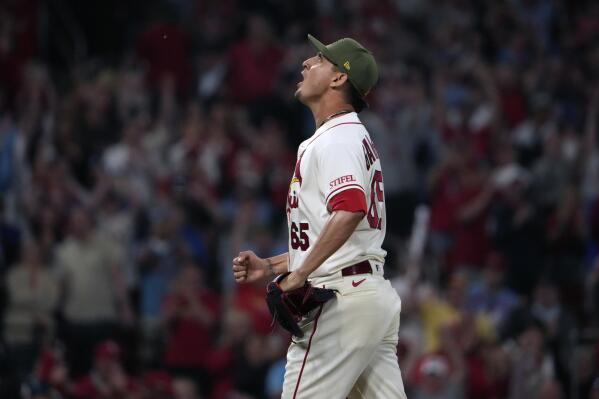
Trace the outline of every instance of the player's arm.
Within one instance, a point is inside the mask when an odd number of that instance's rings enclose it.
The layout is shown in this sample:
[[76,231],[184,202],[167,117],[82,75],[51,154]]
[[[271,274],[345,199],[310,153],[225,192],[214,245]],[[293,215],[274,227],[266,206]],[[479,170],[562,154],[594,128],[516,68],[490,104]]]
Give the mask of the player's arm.
[[233,271],[236,282],[241,283],[247,283],[256,281],[268,277],[272,277],[287,272],[288,268],[289,258],[288,253],[285,253],[267,258],[260,258],[252,251],[241,251],[238,256],[233,259]]
[[282,291],[289,291],[301,287],[309,275],[323,263],[341,247],[350,237],[366,213],[362,211],[355,212],[344,210],[337,210],[332,213],[312,249],[300,267],[285,278],[280,284]]
[[278,275],[284,273],[288,271],[289,257],[288,252],[271,257],[265,259],[266,263],[267,269],[271,276]]

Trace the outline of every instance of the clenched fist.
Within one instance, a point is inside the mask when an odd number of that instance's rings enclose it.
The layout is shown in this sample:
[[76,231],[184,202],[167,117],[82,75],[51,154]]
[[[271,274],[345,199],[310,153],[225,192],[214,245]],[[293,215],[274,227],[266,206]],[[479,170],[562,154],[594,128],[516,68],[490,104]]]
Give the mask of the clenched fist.
[[236,283],[249,283],[265,278],[269,273],[269,265],[268,261],[259,257],[252,251],[241,251],[238,256],[233,259],[233,265],[232,269]]

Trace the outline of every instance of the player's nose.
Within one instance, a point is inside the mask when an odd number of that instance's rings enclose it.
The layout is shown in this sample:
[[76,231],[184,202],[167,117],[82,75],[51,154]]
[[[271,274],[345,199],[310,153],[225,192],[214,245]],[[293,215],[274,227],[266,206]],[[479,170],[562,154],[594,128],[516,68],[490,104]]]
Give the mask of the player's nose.
[[309,62],[313,59],[311,58],[309,58],[304,61],[303,60],[302,67],[302,72],[305,71],[309,70],[311,67],[311,63]]

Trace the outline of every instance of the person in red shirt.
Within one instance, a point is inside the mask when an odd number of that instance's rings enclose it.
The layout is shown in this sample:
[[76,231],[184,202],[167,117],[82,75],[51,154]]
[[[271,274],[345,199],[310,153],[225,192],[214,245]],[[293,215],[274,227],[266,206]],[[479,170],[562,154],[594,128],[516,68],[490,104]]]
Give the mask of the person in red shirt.
[[219,300],[217,295],[204,286],[200,269],[192,263],[187,263],[183,268],[173,284],[171,293],[166,296],[163,303],[162,318],[165,325],[167,337],[164,359],[165,364],[174,374],[192,377],[205,388],[208,381],[208,359],[213,337],[213,328],[216,324],[219,307]]
[[268,334],[273,330],[272,323],[272,317],[267,307],[264,306],[264,281],[261,281],[251,284],[237,286],[234,299],[234,304],[236,309],[248,315],[252,325],[252,329],[257,332],[264,335]]
[[461,268],[482,268],[486,255],[490,249],[490,245],[485,226],[488,209],[494,196],[494,191],[482,166],[476,161],[471,148],[466,146],[465,152],[461,153],[455,147],[451,147],[446,159],[433,175],[431,182],[431,219],[430,223],[433,243],[445,262],[445,268],[449,271]]
[[154,21],[137,37],[136,50],[138,58],[147,64],[147,79],[151,87],[157,88],[166,81],[172,81],[180,94],[186,93],[191,85],[192,79],[191,52],[191,39],[182,27],[174,21],[168,6],[163,9],[159,9],[154,17]]
[[49,392],[50,397],[67,397],[72,387],[72,382],[69,377],[69,368],[66,362],[64,348],[60,342],[54,341],[45,345],[41,350],[35,363],[32,376],[28,380],[22,388],[22,396],[26,397],[27,393],[33,394],[33,386],[42,387],[44,391]]
[[97,345],[95,351],[94,366],[88,375],[76,382],[72,390],[71,396],[76,399],[135,399],[140,398],[141,392],[139,384],[124,371],[120,362],[120,349],[117,343],[110,340],[101,342]]
[[246,37],[232,47],[228,57],[229,85],[230,93],[234,99],[240,102],[247,102],[271,96],[274,90],[284,53],[281,48],[274,43],[270,27],[265,19],[257,14],[248,18]]
[[482,268],[485,259],[491,248],[486,229],[486,220],[489,208],[495,194],[493,186],[488,181],[484,171],[479,165],[473,164],[460,173],[460,188],[456,196],[454,222],[454,244],[449,253],[450,261],[454,268],[473,268],[478,270]]
[[144,399],[172,399],[175,397],[175,393],[171,376],[167,372],[160,370],[148,370],[143,375],[143,389],[144,393],[142,397]]

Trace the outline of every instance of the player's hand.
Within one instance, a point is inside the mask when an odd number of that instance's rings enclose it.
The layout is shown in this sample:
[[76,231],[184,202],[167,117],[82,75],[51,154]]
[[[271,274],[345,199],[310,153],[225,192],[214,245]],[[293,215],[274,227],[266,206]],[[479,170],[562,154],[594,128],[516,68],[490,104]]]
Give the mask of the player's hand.
[[306,281],[306,277],[305,277],[296,271],[290,273],[287,277],[280,282],[279,285],[282,291],[286,292],[294,290],[300,288],[304,285]]
[[232,269],[236,283],[250,283],[264,278],[268,273],[268,263],[266,260],[259,257],[252,251],[241,251],[238,256],[233,259],[233,265]]

